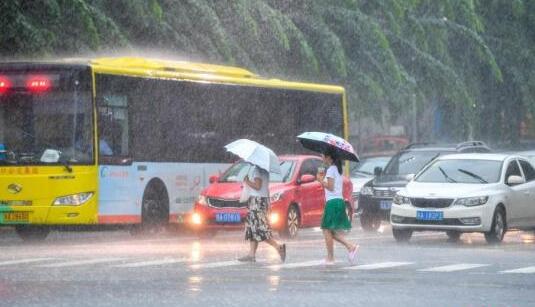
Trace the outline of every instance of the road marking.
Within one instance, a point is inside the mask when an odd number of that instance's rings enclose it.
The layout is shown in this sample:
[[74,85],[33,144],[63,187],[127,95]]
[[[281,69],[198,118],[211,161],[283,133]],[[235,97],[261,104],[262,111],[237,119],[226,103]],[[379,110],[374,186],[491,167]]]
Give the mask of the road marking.
[[449,265],[445,266],[433,267],[419,270],[419,271],[426,272],[452,272],[466,270],[481,267],[489,266],[489,264],[478,264],[460,263],[462,264]]
[[372,270],[397,267],[409,265],[414,264],[414,262],[381,262],[383,263],[378,263],[362,265],[353,266],[345,268],[345,269],[356,270]]
[[242,262],[235,260],[231,261],[216,262],[208,263],[204,263],[194,264],[190,266],[190,268],[195,269],[211,268],[215,268],[233,266],[246,264],[248,262]]
[[500,273],[515,273],[528,274],[535,273],[535,266],[528,266],[530,267],[526,267],[517,269],[502,271],[498,272]]
[[43,265],[39,265],[39,267],[49,267],[47,268],[64,267],[75,266],[93,264],[94,264],[117,261],[123,260],[125,258],[96,258],[98,259],[83,260],[71,261],[56,263]]
[[272,265],[266,267],[272,270],[278,270],[282,268],[291,268],[308,267],[322,265],[324,262],[324,260],[313,260],[315,261],[311,261],[292,263]]
[[3,266],[17,264],[31,263],[35,262],[48,261],[58,259],[56,258],[32,258],[28,259],[23,259],[6,261],[0,262],[0,266]]
[[155,266],[169,264],[180,263],[188,261],[187,259],[161,259],[163,260],[158,260],[146,261],[130,263],[115,265],[112,266],[114,267],[129,268],[133,268],[149,266]]

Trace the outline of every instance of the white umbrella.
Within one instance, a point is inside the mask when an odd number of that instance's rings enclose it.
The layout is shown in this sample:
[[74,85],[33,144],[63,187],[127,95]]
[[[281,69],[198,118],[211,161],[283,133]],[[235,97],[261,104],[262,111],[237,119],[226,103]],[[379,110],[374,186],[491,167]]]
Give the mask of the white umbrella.
[[255,165],[269,172],[277,173],[281,174],[280,163],[278,158],[274,152],[270,149],[263,145],[251,140],[245,139],[240,139],[228,144],[224,147],[230,152],[237,155],[245,161]]

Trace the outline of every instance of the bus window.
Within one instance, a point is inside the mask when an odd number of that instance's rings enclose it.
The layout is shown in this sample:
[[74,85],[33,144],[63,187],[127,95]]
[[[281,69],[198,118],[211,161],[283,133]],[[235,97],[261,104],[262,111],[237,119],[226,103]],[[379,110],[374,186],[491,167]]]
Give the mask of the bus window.
[[127,97],[123,95],[108,95],[106,94],[100,99],[98,108],[99,118],[99,154],[102,156],[119,156],[124,157],[129,155],[129,131],[128,118]]

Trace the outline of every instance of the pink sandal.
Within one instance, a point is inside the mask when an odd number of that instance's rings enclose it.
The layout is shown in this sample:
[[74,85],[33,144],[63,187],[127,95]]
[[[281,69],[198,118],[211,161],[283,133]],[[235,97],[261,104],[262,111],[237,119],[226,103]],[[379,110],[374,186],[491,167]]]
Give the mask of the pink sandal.
[[360,245],[356,244],[354,249],[348,253],[348,259],[351,264],[354,264],[357,252],[359,248],[359,246]]

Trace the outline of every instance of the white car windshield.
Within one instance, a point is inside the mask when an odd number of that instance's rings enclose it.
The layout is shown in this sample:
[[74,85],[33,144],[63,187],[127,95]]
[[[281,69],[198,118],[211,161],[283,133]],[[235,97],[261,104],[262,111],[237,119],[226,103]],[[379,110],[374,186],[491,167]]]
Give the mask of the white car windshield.
[[499,181],[502,167],[502,161],[465,159],[449,159],[447,160],[440,160],[436,161],[431,165],[416,178],[415,181],[420,182],[443,183],[459,183],[478,184],[495,183]]

